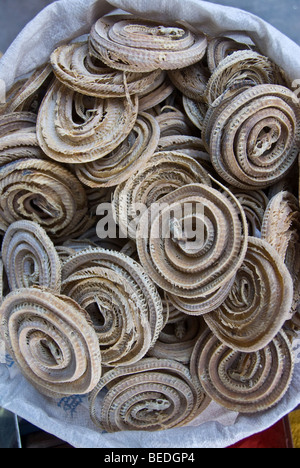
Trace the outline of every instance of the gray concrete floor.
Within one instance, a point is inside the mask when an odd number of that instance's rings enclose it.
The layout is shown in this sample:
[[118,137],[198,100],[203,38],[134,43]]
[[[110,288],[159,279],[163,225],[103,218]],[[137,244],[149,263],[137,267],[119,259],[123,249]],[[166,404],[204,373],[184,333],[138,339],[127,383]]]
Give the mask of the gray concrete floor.
[[[216,3],[241,8],[257,15],[264,19],[288,36],[300,45],[300,0],[213,0]],[[21,30],[36,14],[54,0],[0,0],[0,51],[5,52],[10,44]]]

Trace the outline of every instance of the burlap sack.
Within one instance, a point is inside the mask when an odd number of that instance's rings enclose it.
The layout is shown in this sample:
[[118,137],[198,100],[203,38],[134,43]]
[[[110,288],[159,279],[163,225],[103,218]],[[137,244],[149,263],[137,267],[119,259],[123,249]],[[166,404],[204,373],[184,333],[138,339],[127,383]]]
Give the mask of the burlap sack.
[[[246,33],[262,52],[285,69],[291,80],[300,79],[300,47],[273,27],[254,15],[243,11],[198,0],[112,0],[108,2],[104,0],[60,0],[51,4],[32,20],[18,36],[0,61],[0,79],[8,89],[16,79],[28,73],[47,60],[55,47],[83,34],[88,33],[93,23],[101,16],[119,8],[145,18],[162,21],[187,21],[192,27],[211,35],[230,35],[238,39]],[[51,400],[41,395],[27,383],[0,342],[0,405],[48,432],[53,434],[78,448],[173,448],[219,448],[226,447],[244,438],[267,428],[294,409],[300,402],[300,340],[295,340],[296,365],[293,380],[288,392],[280,403],[270,410],[251,416],[230,412],[212,403],[205,412],[187,427],[154,433],[144,432],[123,432],[112,434],[102,433],[94,426],[89,417],[87,397],[77,395],[59,400]]]

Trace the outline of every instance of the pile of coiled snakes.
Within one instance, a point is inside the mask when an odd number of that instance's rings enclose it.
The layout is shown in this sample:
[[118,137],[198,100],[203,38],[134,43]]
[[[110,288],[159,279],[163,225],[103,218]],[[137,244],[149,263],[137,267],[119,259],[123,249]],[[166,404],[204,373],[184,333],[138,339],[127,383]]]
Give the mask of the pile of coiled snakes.
[[[227,37],[211,38],[188,30],[186,25],[154,23],[128,15],[112,15],[98,19],[87,36],[56,48],[47,63],[33,71],[30,77],[17,81],[7,94],[7,102],[0,107],[0,178],[1,288],[0,326],[1,338],[26,379],[41,393],[52,398],[88,393],[91,420],[104,431],[142,430],[153,431],[186,425],[205,410],[212,401],[230,410],[249,414],[269,409],[278,403],[289,389],[294,370],[293,342],[300,328],[300,223],[298,161],[300,146],[300,107],[285,73],[249,41],[241,44]],[[116,234],[107,238],[99,236],[98,227],[104,216],[98,206],[110,206]],[[202,238],[195,233],[194,226],[201,227]],[[183,211],[186,203],[192,210]]]

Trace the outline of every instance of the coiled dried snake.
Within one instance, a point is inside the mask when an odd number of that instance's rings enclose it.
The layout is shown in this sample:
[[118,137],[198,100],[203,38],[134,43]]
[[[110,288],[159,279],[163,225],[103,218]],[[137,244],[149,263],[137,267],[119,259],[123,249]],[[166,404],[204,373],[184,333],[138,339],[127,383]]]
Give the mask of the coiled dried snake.
[[258,85],[240,93],[231,100],[220,101],[207,112],[203,126],[203,141],[209,151],[214,168],[221,178],[226,181],[232,186],[249,190],[266,188],[274,184],[285,176],[295,162],[299,152],[299,123],[300,109],[299,105],[294,103],[294,95],[288,88],[277,85]]
[[148,307],[143,301],[137,288],[130,279],[126,278],[124,274],[113,269],[99,266],[81,269],[67,278],[62,285],[62,292],[71,297],[88,312],[93,322],[99,341],[103,365],[114,367],[128,365],[137,362],[147,353],[152,343],[152,330],[156,317],[149,317]]
[[37,285],[53,291],[59,293],[61,286],[61,265],[59,256],[52,241],[43,228],[38,224],[32,221],[20,220],[10,225],[5,234],[3,240],[1,253],[10,289],[13,290]]
[[[36,222],[42,226],[53,239],[58,242],[86,231],[93,222],[88,213],[87,197],[83,187],[76,177],[67,169],[51,161],[39,158],[29,159],[18,159],[0,168],[0,227],[5,232],[11,223],[24,219]],[[47,186],[47,193],[44,192]]]
[[155,151],[159,141],[160,133],[159,125],[155,118],[146,113],[139,113],[136,121],[132,130],[123,142],[117,148],[107,155],[95,161],[76,165],[75,169],[77,177],[83,184],[93,188],[104,187],[114,187],[124,182],[135,172],[146,164],[151,158]]
[[[149,209],[142,214],[138,227],[136,240],[140,261],[144,268],[159,287],[173,295],[190,298],[206,297],[219,290],[230,282],[244,260],[247,247],[247,228],[246,219],[241,207],[235,197],[224,195],[217,190],[207,185],[201,184],[190,184],[173,191],[159,200],[159,206],[164,208],[153,211]],[[198,222],[198,238],[191,244],[188,240],[194,238],[193,225]],[[185,204],[193,209],[185,214]],[[171,213],[175,213],[174,219]]]
[[172,25],[168,26],[124,15],[111,15],[99,19],[92,28],[90,36],[90,45],[91,53],[108,65],[118,70],[137,72],[147,72],[159,69],[168,70],[180,68],[196,63],[203,58],[207,45],[207,38],[202,34],[195,35],[185,28]]
[[265,211],[262,226],[262,237],[275,248],[283,262],[285,263],[293,281],[294,287],[293,301],[291,307],[292,321],[298,330],[300,326],[300,312],[299,308],[300,300],[300,241],[299,237],[300,225],[300,210],[297,198],[291,193],[287,191],[280,191],[278,194],[273,196],[268,205]]
[[207,172],[201,165],[192,158],[182,153],[177,153],[176,151],[156,152],[147,164],[134,174],[126,181],[116,187],[113,198],[113,208],[115,219],[121,230],[131,238],[136,240],[136,231],[141,213],[139,211],[149,207],[159,201],[161,197],[180,187],[193,183],[204,183],[211,186],[211,182]]
[[205,90],[205,99],[209,105],[213,104],[219,96],[230,94],[230,90],[238,89],[239,86],[255,86],[265,84],[271,84],[286,85],[285,78],[281,69],[266,57],[252,50],[237,51],[229,55],[221,61],[210,77]]
[[228,409],[242,413],[256,413],[270,408],[280,401],[290,386],[294,368],[294,359],[291,344],[283,330],[273,339],[269,345],[259,351],[251,353],[242,353],[238,351],[234,351],[221,342],[209,331],[200,337],[194,349],[192,364],[198,371],[199,378],[205,392],[216,402]]
[[291,318],[291,309],[293,297],[293,282],[288,270],[283,261],[274,248],[265,240],[249,237],[247,252],[243,263],[237,272],[234,283],[226,300],[214,311],[205,315],[204,319],[216,337],[233,349],[245,352],[255,352],[268,345],[282,328],[285,322]]
[[[121,253],[100,248],[92,248],[83,250],[70,257],[65,261],[62,271],[63,286],[66,286],[66,292],[70,291],[73,283],[75,290],[75,296],[83,304],[86,298],[86,304],[96,303],[98,310],[98,318],[102,312],[104,322],[103,327],[99,326],[99,333],[100,345],[103,336],[103,346],[113,346],[104,353],[104,360],[107,353],[107,362],[114,361],[122,363],[122,353],[124,353],[124,362],[126,362],[126,353],[128,360],[144,352],[139,349],[142,341],[144,350],[155,344],[163,325],[163,311],[162,302],[158,292],[152,281],[139,264],[128,256]],[[127,331],[119,326],[122,321],[127,324],[128,338],[131,332],[137,341],[137,345],[133,341],[127,344],[123,334]],[[84,281],[85,272],[92,278],[90,294],[88,281]],[[137,346],[137,351],[131,353],[131,347]],[[85,287],[86,282],[87,295],[81,294]],[[144,326],[146,336],[141,335]],[[124,300],[128,305],[128,311],[124,305]],[[77,293],[76,288],[77,279],[79,285]],[[123,352],[124,345],[129,348]]]
[[21,369],[24,376],[44,395],[56,398],[67,395],[88,393],[95,387],[101,375],[101,358],[97,336],[84,310],[74,301],[70,298],[34,288],[26,288],[11,292],[4,300],[0,308],[0,317],[1,329],[8,351]]
[[93,63],[92,57],[89,53],[89,49],[88,42],[84,42],[65,45],[58,48],[51,54],[51,63],[55,74],[58,79],[72,90],[86,95],[104,99],[118,97],[124,97],[129,93],[130,95],[145,93],[162,74],[164,73],[159,69],[149,73],[123,73],[111,68],[100,62]]
[[210,73],[213,73],[214,71],[225,58],[235,52],[242,50],[250,50],[254,48],[250,43],[250,37],[248,43],[239,42],[227,37],[216,37],[214,38],[210,38],[208,42],[207,53],[207,62]]
[[138,107],[138,99],[136,95],[131,98],[119,98],[103,99],[83,95],[71,90],[56,80],[47,92],[39,111],[37,125],[37,137],[42,150],[51,158],[58,162],[78,164],[93,161],[107,155],[124,141],[134,126],[137,117]]
[[[93,422],[103,430],[110,432],[115,432],[123,430],[162,430],[186,424],[205,409],[209,400],[192,377],[187,367],[182,364],[171,359],[165,359],[145,358],[135,365],[111,370],[104,374],[97,386],[90,396],[90,412]],[[104,387],[109,388],[99,411],[97,403],[97,396]]]

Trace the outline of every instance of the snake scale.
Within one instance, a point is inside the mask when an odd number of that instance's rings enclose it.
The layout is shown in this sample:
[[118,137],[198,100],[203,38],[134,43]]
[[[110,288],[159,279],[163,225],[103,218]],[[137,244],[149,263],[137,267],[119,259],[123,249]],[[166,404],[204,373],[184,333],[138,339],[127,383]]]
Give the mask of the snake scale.
[[[293,343],[300,330],[300,221],[298,163],[300,148],[300,107],[292,91],[286,72],[261,53],[249,37],[244,43],[222,36],[210,37],[179,22],[169,24],[146,20],[130,15],[110,15],[97,19],[87,36],[58,46],[46,62],[18,81],[8,90],[6,103],[0,105],[0,200],[1,270],[0,337],[25,378],[37,391],[53,399],[73,395],[88,395],[90,421],[101,431],[159,431],[191,424],[212,402],[232,411],[250,414],[268,410],[287,397],[295,369]],[[108,223],[114,235],[98,229]],[[108,205],[110,217],[97,208]]]

